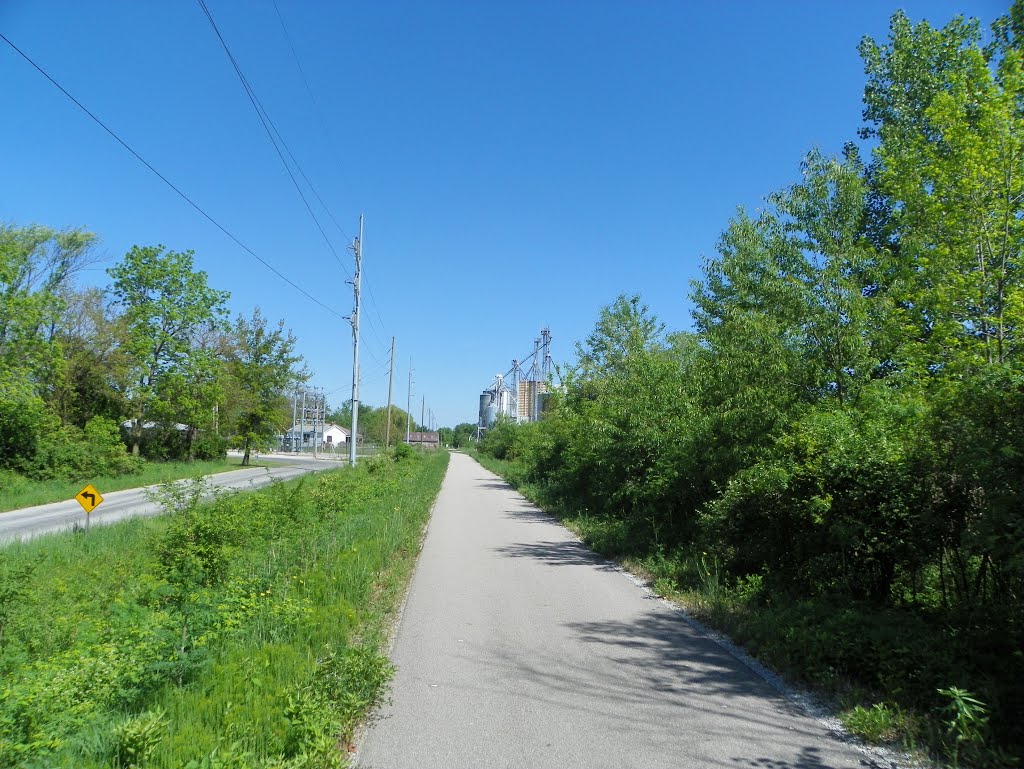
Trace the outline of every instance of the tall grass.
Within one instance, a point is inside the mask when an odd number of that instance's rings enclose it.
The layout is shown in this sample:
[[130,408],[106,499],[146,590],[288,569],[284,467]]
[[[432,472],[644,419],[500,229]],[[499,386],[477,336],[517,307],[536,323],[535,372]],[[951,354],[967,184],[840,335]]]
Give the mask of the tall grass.
[[0,765],[63,767],[340,767],[355,725],[377,697],[391,670],[379,650],[394,609],[414,563],[420,536],[447,465],[446,453],[395,461],[389,456],[242,496],[225,497],[191,511],[152,519],[131,520],[82,535],[44,537],[0,551],[0,624],[7,606],[6,630],[0,625]]

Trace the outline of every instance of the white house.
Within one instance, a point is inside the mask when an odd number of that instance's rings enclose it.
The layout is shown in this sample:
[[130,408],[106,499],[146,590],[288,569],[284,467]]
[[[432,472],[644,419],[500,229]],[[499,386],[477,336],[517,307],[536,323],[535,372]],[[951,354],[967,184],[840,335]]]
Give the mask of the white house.
[[291,429],[281,436],[282,448],[287,451],[293,451],[312,448],[320,450],[347,444],[349,439],[349,430],[332,423],[314,425],[310,423],[303,425],[297,422]]
[[325,424],[323,435],[323,444],[336,446],[340,444],[347,444],[349,440],[350,431],[345,428],[332,423]]

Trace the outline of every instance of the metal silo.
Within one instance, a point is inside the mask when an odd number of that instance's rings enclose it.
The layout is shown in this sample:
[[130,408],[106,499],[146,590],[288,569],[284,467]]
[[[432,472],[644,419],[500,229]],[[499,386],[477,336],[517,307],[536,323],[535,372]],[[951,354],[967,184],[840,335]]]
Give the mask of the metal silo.
[[495,422],[497,418],[498,406],[496,394],[494,390],[484,390],[480,395],[479,424],[483,427],[491,427]]

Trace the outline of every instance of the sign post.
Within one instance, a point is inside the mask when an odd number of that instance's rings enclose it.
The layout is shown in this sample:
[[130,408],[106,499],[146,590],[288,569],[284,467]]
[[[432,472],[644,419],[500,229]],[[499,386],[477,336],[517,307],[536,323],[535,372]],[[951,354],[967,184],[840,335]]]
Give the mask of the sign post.
[[86,512],[86,531],[88,532],[90,525],[90,513],[103,502],[103,496],[90,484],[89,484],[79,492],[75,498]]

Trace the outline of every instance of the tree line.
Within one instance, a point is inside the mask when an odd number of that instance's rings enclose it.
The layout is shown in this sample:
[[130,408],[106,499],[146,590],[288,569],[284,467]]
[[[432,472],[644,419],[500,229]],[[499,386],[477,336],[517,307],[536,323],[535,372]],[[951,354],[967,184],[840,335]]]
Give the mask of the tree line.
[[97,236],[81,228],[59,229],[37,225],[0,224],[0,472],[14,472],[34,479],[79,478],[95,473],[120,474],[137,471],[145,459],[183,459],[223,457],[229,435],[248,461],[250,448],[266,444],[287,420],[283,394],[310,377],[285,322],[272,323],[257,308],[249,315],[228,319],[228,293],[209,286],[207,273],[195,269],[193,251],[171,251],[162,246],[134,246],[108,273],[112,282],[107,290],[77,285],[84,270],[96,263]]
[[755,606],[796,607],[818,621],[804,626],[801,651],[831,676],[852,678],[891,702],[939,713],[953,692],[973,691],[995,743],[1020,751],[1024,710],[1024,460],[1024,3],[1017,0],[984,41],[979,22],[957,17],[941,28],[894,14],[887,41],[864,40],[860,47],[866,74],[861,146],[851,141],[836,157],[812,150],[802,161],[799,181],[771,195],[763,211],[737,211],[691,289],[693,330],[670,334],[637,296],[621,296],[605,310],[564,371],[545,420],[532,425],[501,424],[484,438],[482,450],[515,461],[514,476],[554,507],[588,521],[594,539],[612,553],[645,556],[679,582],[707,580],[709,565]]

